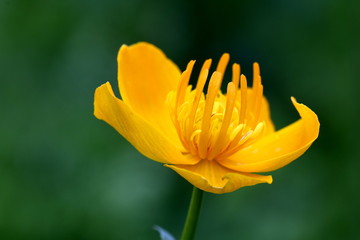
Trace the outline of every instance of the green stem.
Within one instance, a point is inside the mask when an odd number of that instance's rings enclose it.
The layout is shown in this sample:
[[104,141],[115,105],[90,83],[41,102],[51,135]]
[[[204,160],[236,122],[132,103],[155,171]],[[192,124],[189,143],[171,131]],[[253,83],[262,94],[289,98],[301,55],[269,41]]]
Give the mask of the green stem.
[[191,201],[190,204],[185,224],[184,228],[182,233],[181,240],[193,240],[194,238],[200,211],[201,207],[202,199],[203,195],[203,191],[199,189],[194,186],[192,193]]

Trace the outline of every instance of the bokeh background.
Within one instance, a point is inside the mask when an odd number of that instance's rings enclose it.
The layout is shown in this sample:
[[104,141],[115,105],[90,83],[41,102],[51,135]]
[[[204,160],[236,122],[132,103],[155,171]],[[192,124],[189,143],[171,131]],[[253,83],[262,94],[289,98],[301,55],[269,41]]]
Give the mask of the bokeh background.
[[170,1],[122,0],[104,1],[0,0],[0,239],[110,239],[160,239],[153,226],[158,225],[168,230],[176,237],[180,236],[190,197],[192,187],[172,171],[142,156],[111,127],[93,116],[93,94],[96,87],[107,81],[116,86],[117,63],[116,58],[119,46],[145,40],[158,46],[183,70],[190,59],[203,60],[210,57],[216,61],[224,51],[231,54],[231,61],[240,63],[245,74],[251,77],[252,63],[257,60],[260,64],[266,95],[270,101],[274,123],[280,128],[296,120],[298,116],[290,101],[290,95],[308,105],[318,114],[321,124],[320,137],[305,155],[288,166],[273,173],[274,183],[245,188],[225,195],[205,194],[203,208],[197,233],[198,239],[250,239],[278,240],[356,239],[360,236],[359,223],[360,196],[359,181],[360,160],[358,148],[359,99],[360,1],[325,0],[285,1],[204,1],[182,0]]

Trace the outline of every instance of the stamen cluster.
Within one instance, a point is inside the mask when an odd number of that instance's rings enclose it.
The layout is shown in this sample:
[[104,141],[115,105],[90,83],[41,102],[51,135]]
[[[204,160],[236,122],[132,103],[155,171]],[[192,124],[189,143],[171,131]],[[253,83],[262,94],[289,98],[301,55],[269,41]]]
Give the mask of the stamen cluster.
[[219,62],[216,71],[211,75],[208,86],[206,96],[203,92],[205,84],[208,78],[211,59],[205,61],[200,72],[195,89],[188,83],[192,72],[195,61],[190,61],[186,69],[182,75],[177,90],[169,93],[168,100],[170,107],[173,121],[180,139],[187,152],[201,159],[212,160],[217,160],[224,159],[228,157],[250,144],[264,132],[265,122],[260,118],[263,99],[263,87],[261,81],[259,66],[256,62],[254,65],[253,82],[252,88],[248,88],[246,76],[240,74],[240,65],[235,63],[232,67],[232,81],[227,84],[227,91],[226,95],[222,93],[220,89],[226,67],[229,61],[229,55],[224,53]]

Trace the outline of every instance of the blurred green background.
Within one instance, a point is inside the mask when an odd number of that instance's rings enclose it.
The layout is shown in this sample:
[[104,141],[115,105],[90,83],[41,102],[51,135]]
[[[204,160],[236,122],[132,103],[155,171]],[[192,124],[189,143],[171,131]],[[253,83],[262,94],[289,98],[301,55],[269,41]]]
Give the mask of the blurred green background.
[[116,86],[117,65],[116,61],[117,51],[122,44],[130,44],[140,41],[148,41],[158,46],[183,70],[190,59],[202,60],[211,57],[216,61],[224,51],[231,54],[231,61],[240,63],[244,73],[250,77],[252,62],[260,62],[266,95],[270,101],[273,119],[278,129],[296,120],[298,116],[290,101],[290,95],[308,105],[318,114],[321,124],[320,137],[305,155],[290,165],[273,173],[274,183],[245,188],[226,195],[206,194],[197,234],[198,239],[258,239],[275,240],[359,239],[360,196],[359,181],[360,160],[358,148],[359,98],[360,2],[335,0],[303,1],[198,1],[184,0],[168,1],[124,0],[102,1],[0,0],[0,239],[159,239],[158,233],[152,229],[156,223],[179,237],[183,226],[192,187],[174,172],[142,156],[111,127],[93,116],[93,94],[96,87],[107,81]]

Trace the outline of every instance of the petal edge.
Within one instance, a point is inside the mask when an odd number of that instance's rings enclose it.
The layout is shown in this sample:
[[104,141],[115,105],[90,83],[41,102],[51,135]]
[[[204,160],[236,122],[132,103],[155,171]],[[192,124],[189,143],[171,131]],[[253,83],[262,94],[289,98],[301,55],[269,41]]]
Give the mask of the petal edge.
[[137,114],[141,116],[165,134],[169,135],[173,138],[177,135],[176,130],[172,123],[172,121],[166,101],[168,93],[176,89],[181,75],[179,68],[157,47],[149,43],[144,42],[140,42],[129,46],[123,44],[118,52],[118,83],[121,96],[124,102],[134,110]]
[[177,146],[172,140],[165,136],[145,120],[138,115],[122,101],[115,96],[109,82],[107,82],[96,89],[94,103],[94,114],[98,119],[103,120],[113,127],[141,153],[147,157],[158,162],[176,164],[195,164],[198,160],[188,158],[181,153],[181,146]]
[[[165,164],[164,166],[169,168],[175,171],[193,185],[198,188],[205,191],[217,194],[220,194],[232,192],[242,187],[250,186],[255,185],[261,183],[272,183],[272,177],[254,174],[236,172],[226,169],[220,165],[215,162],[214,163],[215,170],[214,168],[212,172],[204,172],[203,166],[189,165],[186,166]],[[204,165],[201,162],[196,165]]]

